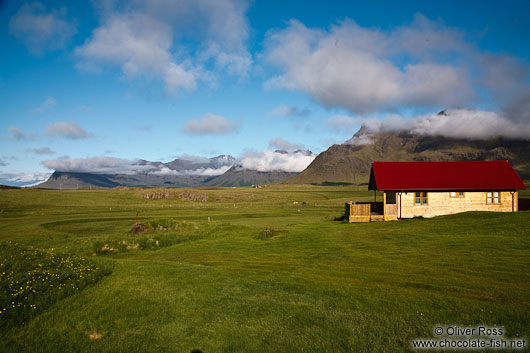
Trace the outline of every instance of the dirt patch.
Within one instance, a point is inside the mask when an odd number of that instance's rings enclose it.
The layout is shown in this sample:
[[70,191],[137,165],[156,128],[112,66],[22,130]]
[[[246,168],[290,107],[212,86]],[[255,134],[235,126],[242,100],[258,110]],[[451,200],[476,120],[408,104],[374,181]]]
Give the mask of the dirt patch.
[[273,228],[264,228],[262,232],[258,233],[259,234],[255,237],[258,239],[264,240],[274,238],[274,237],[282,235],[286,233],[286,231],[281,229]]
[[101,247],[100,252],[100,253],[105,254],[110,254],[117,253],[119,250],[115,248],[114,248],[109,244],[105,244]]
[[208,195],[209,194],[186,191],[184,191],[180,194],[180,198],[183,200],[190,201],[207,202],[208,200]]
[[130,233],[132,234],[136,234],[141,233],[145,231],[146,227],[143,223],[135,223],[131,229],[130,228]]
[[173,197],[172,193],[168,192],[154,192],[156,193],[144,194],[143,197],[144,199],[155,200],[164,199],[168,199]]
[[102,334],[95,332],[91,332],[93,333],[89,333],[88,336],[90,340],[98,340],[102,338]]

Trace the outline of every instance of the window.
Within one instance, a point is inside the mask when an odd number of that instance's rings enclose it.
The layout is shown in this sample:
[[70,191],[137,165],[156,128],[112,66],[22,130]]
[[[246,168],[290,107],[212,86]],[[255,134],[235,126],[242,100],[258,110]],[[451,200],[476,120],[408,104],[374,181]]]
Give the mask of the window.
[[386,192],[386,203],[389,204],[396,204],[396,192]]
[[490,204],[498,204],[500,203],[500,199],[499,192],[487,192],[487,203]]
[[428,201],[427,192],[415,192],[415,204],[418,205],[427,205],[428,203]]
[[464,192],[460,191],[461,192],[452,191],[454,192],[450,192],[450,197],[453,198],[463,198],[464,196]]

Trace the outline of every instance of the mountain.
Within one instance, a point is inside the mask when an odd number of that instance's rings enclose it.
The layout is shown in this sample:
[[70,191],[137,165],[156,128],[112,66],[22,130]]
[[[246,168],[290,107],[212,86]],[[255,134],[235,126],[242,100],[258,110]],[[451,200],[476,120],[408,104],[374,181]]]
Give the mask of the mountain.
[[[246,169],[236,164],[236,159],[228,155],[222,155],[212,158],[204,158],[176,159],[167,163],[140,160],[121,169],[130,169],[128,173],[105,174],[70,171],[55,171],[46,182],[39,184],[37,188],[60,189],[99,188],[111,188],[119,186],[144,187],[195,187],[218,186],[247,186],[255,184],[265,184],[280,181],[297,174],[283,171],[271,171],[263,172],[255,170]],[[308,151],[297,151],[305,155],[312,154]]]
[[[170,162],[160,164],[172,170],[181,172],[186,171],[192,171],[204,169],[217,169],[221,168],[225,166],[232,166],[235,162],[235,158],[231,156],[227,155],[221,155],[216,157],[210,158],[179,159],[176,159]],[[153,162],[155,163],[159,163],[161,162]]]
[[479,140],[473,140],[414,134],[406,132],[384,132],[372,133],[363,126],[351,139],[340,145],[334,145],[318,155],[312,163],[303,171],[297,175],[283,181],[283,183],[299,184],[314,183],[347,183],[358,184],[368,182],[372,162],[377,161],[444,161],[467,160],[508,160],[523,179],[530,179],[530,140],[526,139],[494,138]]
[[211,179],[212,175],[221,174],[230,168],[235,162],[235,158],[227,155],[222,155],[212,158],[180,158],[167,163],[139,160],[129,165],[124,166],[120,169],[127,169],[127,173],[92,173],[72,171],[55,171],[47,181],[37,186],[39,188],[62,189],[91,188],[89,187],[108,188],[119,186],[146,187],[190,187],[197,186]]
[[58,189],[100,188],[111,188],[119,186],[144,187],[193,187],[199,185],[212,177],[204,176],[189,175],[185,176],[140,174],[133,175],[119,174],[102,174],[88,173],[66,172],[55,171],[47,181],[36,186],[37,188]]
[[298,174],[298,173],[279,171],[261,171],[245,169],[240,166],[234,166],[223,174],[208,181],[205,184],[209,186],[244,186],[262,184],[266,184],[281,181]]

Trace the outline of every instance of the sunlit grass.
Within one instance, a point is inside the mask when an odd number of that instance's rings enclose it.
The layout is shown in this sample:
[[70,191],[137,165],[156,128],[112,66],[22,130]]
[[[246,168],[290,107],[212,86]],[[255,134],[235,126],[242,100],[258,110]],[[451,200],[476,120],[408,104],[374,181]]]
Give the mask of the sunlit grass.
[[[359,224],[349,224],[334,220],[344,212],[344,202],[351,200],[373,200],[373,193],[354,186],[268,186],[262,189],[205,189],[191,192],[209,194],[205,201],[174,199],[145,200],[143,194],[161,190],[151,189],[76,191],[6,190],[0,191],[0,240],[18,242],[17,249],[3,247],[1,261],[13,254],[18,269],[10,269],[20,282],[41,263],[49,263],[52,255],[72,262],[72,267],[93,266],[112,269],[112,273],[82,286],[80,275],[50,264],[47,270],[61,277],[52,287],[41,280],[43,293],[52,293],[53,300],[25,309],[29,314],[18,324],[10,320],[9,329],[0,331],[3,351],[72,352],[190,352],[194,349],[210,352],[408,352],[412,338],[431,337],[434,325],[441,324],[504,326],[507,337],[530,337],[530,212],[508,213],[475,212],[434,218]],[[57,286],[69,284],[69,288],[81,288],[57,298]],[[131,235],[130,229],[138,222],[146,226],[143,232]],[[38,254],[26,261],[19,255],[26,252]],[[88,276],[100,276],[107,273],[95,271]]]

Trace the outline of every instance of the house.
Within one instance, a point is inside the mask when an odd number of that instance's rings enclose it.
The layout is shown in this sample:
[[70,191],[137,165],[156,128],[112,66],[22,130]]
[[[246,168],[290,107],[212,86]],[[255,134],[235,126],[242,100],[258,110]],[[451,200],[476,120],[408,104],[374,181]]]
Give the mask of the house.
[[431,217],[469,211],[518,212],[518,189],[527,189],[521,179],[508,161],[444,161],[440,162],[376,162],[372,163],[369,185],[368,190],[383,191],[383,202],[368,202],[360,203],[350,202],[346,204],[346,216],[350,222],[362,222],[378,220],[395,220],[403,218],[424,217]]

